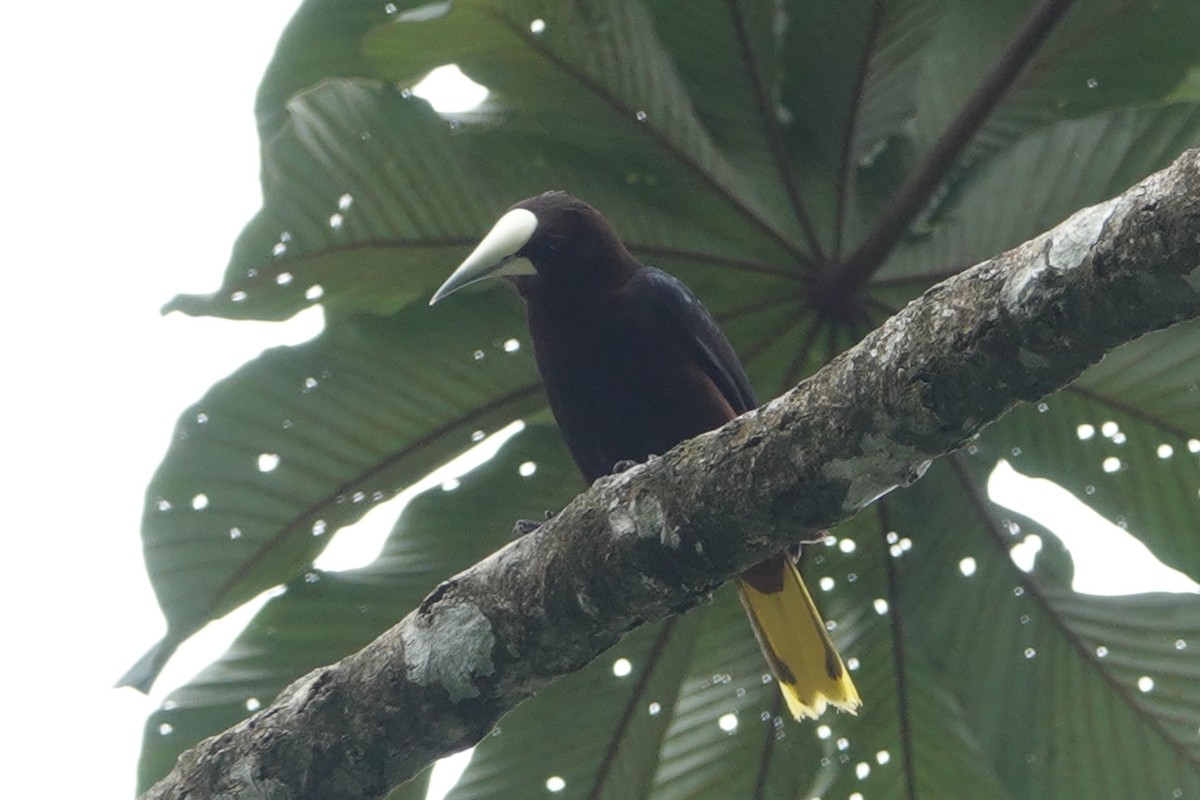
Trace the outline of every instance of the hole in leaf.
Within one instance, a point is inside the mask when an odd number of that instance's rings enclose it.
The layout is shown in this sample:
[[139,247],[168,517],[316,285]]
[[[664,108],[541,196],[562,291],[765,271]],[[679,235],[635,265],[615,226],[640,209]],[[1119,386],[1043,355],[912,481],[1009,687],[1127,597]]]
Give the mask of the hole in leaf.
[[1043,548],[1042,538],[1036,534],[1026,535],[1023,540],[1010,549],[1010,556],[1016,566],[1024,572],[1031,572],[1035,565],[1037,556]]
[[[1107,520],[1070,492],[1049,480],[1023,476],[1002,459],[989,477],[988,494],[993,501],[1032,518],[1055,535],[1069,554],[1074,568],[1071,589],[1080,593],[1110,596],[1164,591],[1200,594],[1200,586],[1187,575],[1163,564],[1140,540],[1125,531],[1119,516],[1116,524]],[[1094,494],[1096,487],[1089,485],[1083,488],[1085,497]],[[1035,545],[1029,536],[1022,544]]]
[[488,88],[472,80],[461,71],[457,64],[446,64],[433,69],[418,83],[412,87],[411,93],[428,101],[435,111],[441,114],[457,113],[472,110],[485,101],[489,93]]

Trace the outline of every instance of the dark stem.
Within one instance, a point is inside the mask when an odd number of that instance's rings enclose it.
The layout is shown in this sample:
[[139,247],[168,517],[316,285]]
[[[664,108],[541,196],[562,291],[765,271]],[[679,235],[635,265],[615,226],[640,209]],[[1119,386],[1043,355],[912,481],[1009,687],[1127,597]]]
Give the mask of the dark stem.
[[945,280],[972,266],[970,264],[962,266],[912,275],[885,278],[871,282],[871,287],[878,288],[902,287],[915,284],[923,286],[928,286]]
[[[1032,574],[1018,571],[1017,575],[1021,586],[1038,604],[1082,662],[1088,665],[1105,684],[1113,696],[1121,700],[1135,716],[1175,753],[1178,763],[1195,769],[1200,766],[1200,758],[1179,737],[1176,731],[1167,726],[1165,718],[1146,707],[1130,688],[1116,677],[1112,668],[1096,655],[1094,646],[1064,618],[1062,611],[1056,608],[1047,592]],[[1004,558],[1008,560],[1012,544],[1010,536],[1002,528],[994,512],[995,505],[988,496],[986,486],[971,471],[960,453],[952,453],[947,458],[979,522]]]
[[789,365],[785,373],[782,385],[777,388],[777,393],[781,393],[791,388],[799,382],[800,375],[811,354],[817,336],[821,327],[821,317],[813,316],[810,320],[795,356]]
[[775,694],[767,726],[766,737],[760,758],[757,773],[755,779],[753,800],[762,800],[766,795],[767,779],[776,741],[776,735],[775,720],[780,716],[783,696],[778,690]]
[[762,354],[768,348],[789,332],[793,328],[799,326],[803,317],[802,315],[788,317],[764,336],[752,344],[742,355],[743,364],[748,365]]
[[843,287],[857,287],[878,270],[901,236],[923,208],[931,193],[944,179],[970,141],[983,125],[1061,18],[1075,0],[1040,0],[976,90],[967,100],[932,148],[919,168],[904,184],[883,211],[870,234],[848,258],[841,268]]
[[853,141],[857,126],[866,77],[883,18],[883,0],[876,0],[871,12],[871,17],[856,76],[849,116],[843,136],[834,222],[834,263],[840,263],[845,212],[854,171],[852,166]]
[[215,593],[209,605],[203,610],[201,619],[211,618],[243,579],[267,559],[269,555],[297,536],[302,528],[310,524],[320,510],[334,505],[338,496],[351,494],[357,486],[361,485],[424,448],[429,447],[450,432],[466,426],[494,411],[540,393],[542,384],[538,381],[517,388],[504,395],[493,399],[445,422],[363,469],[351,479],[343,483],[325,496],[309,504],[304,512],[296,515],[256,548],[231,574]]
[[626,245],[631,252],[651,257],[668,258],[678,258],[696,262],[723,266],[735,269],[775,276],[794,278],[794,273],[786,268],[748,259],[734,257],[697,250],[689,250],[676,247],[627,240]]
[[[643,120],[636,124],[672,158],[734,208],[742,218],[755,227],[796,261],[803,262],[810,258],[789,237],[777,229],[766,219],[743,197],[731,187],[724,184],[691,154],[687,152],[652,120]],[[528,30],[527,26],[497,12],[495,18],[554,68],[571,78],[614,110],[627,121],[635,119],[638,110],[578,64],[556,51],[549,48]]]
[[1164,432],[1178,437],[1185,440],[1193,437],[1193,433],[1175,424],[1171,423],[1120,400],[1105,395],[1089,388],[1074,383],[1062,389],[1063,393],[1070,393],[1128,415],[1144,423],[1155,427]]
[[839,352],[839,348],[842,320],[832,317],[829,321],[826,340],[825,364],[832,362]]
[[627,701],[621,717],[611,737],[588,795],[589,800],[601,797],[608,777],[637,708],[665,649],[676,627],[679,617],[674,617],[664,624],[646,657],[646,663]]
[[773,295],[768,297],[754,300],[729,309],[725,309],[718,312],[714,311],[714,316],[718,322],[723,324],[747,315],[770,309],[790,303],[799,305],[803,300],[802,296]]
[[886,499],[876,504],[887,584],[890,626],[897,696],[897,711],[907,800],[918,799],[913,746],[913,733],[909,708],[909,692],[907,684],[906,657],[903,628],[903,619],[896,559],[891,556],[886,534],[891,530]]
[[[735,32],[746,70],[751,80],[760,118],[776,169],[796,218],[809,244],[813,258],[818,263],[825,262],[825,255],[814,227],[805,209],[773,108],[773,103],[762,80],[740,9],[738,0],[730,0],[729,7]],[[813,260],[801,260],[801,264],[808,269],[814,267]]]

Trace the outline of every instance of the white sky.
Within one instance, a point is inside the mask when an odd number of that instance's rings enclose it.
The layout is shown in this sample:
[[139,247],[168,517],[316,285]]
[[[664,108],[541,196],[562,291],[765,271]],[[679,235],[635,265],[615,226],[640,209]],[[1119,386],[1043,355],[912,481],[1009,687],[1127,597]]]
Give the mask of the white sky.
[[303,340],[320,326],[313,315],[287,326],[159,316],[158,308],[175,293],[208,291],[217,287],[234,238],[259,205],[257,146],[252,110],[255,88],[297,0],[215,0],[204,5],[132,1],[100,4],[23,4],[5,20],[0,47],[10,110],[0,131],[8,308],[3,316],[6,404],[2,419],[6,458],[8,538],[17,550],[0,589],[11,635],[3,676],[9,688],[5,722],[21,744],[8,746],[7,796],[44,796],[47,775],[59,774],[69,758],[71,776],[86,776],[89,796],[131,798],[142,725],[157,698],[190,675],[197,663],[170,667],[151,698],[110,686],[162,632],[163,624],[142,567],[138,534],[143,489],[163,453],[178,412],[214,382],[269,345]]
[[8,631],[5,716],[8,730],[6,796],[45,797],[47,776],[86,777],[88,796],[131,798],[142,726],[152,702],[133,691],[110,688],[135,658],[161,635],[164,627],[141,563],[138,533],[143,490],[168,441],[177,414],[218,378],[287,334],[280,327],[159,316],[159,306],[179,291],[210,291],[217,286],[235,236],[259,205],[257,146],[252,108],[257,83],[297,0],[216,0],[204,4],[128,1],[103,3],[21,3],[5,14],[0,43],[8,109],[0,136],[6,298],[3,319],[6,533],[16,550],[0,586]]

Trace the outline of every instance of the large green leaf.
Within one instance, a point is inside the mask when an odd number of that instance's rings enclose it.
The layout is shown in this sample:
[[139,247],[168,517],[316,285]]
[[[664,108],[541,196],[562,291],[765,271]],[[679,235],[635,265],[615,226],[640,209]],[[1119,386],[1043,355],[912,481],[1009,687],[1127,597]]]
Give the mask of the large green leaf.
[[[434,490],[418,496],[405,508],[381,555],[368,566],[339,573],[308,568],[287,583],[286,592],[269,600],[221,660],[206,668],[188,685],[168,695],[164,706],[149,718],[140,771],[143,786],[162,776],[181,751],[213,731],[231,725],[247,712],[247,700],[264,703],[286,685],[312,669],[357,650],[391,626],[445,578],[469,566],[505,542],[508,508],[517,507],[525,518],[539,517],[545,509],[559,509],[581,487],[581,481],[569,479],[569,461],[555,430],[536,424],[508,442],[495,458],[462,478],[460,487],[450,491]],[[528,462],[537,465],[533,475],[521,475],[518,467]],[[166,724],[170,736],[159,733]]]
[[[913,120],[916,110],[916,92],[928,45],[935,30],[940,0],[903,0],[899,2],[856,2],[841,4],[793,2],[787,4],[789,19],[781,52],[782,65],[778,85],[781,121],[775,123],[803,180],[814,215],[819,215],[835,259],[844,247],[844,215],[855,191],[855,168]],[[880,194],[873,186],[869,196]]]
[[[467,298],[448,314],[459,319],[457,334],[434,335],[429,314],[407,312],[386,318],[363,316],[335,323],[313,342],[269,351],[215,387],[181,417],[169,453],[148,487],[144,520],[144,543],[148,569],[169,624],[166,636],[124,680],[135,685],[148,685],[179,642],[204,625],[267,589],[286,582],[304,570],[338,527],[357,521],[371,506],[390,498],[440,464],[471,446],[473,434],[497,429],[543,402],[527,350],[503,346],[521,332],[510,307],[480,298]],[[436,371],[423,369],[433,358],[439,365]]]
[[977,446],[988,458],[1008,458],[1016,469],[1032,476],[1050,478],[1114,522],[1139,537],[1162,561],[1200,581],[1200,536],[1196,535],[1200,509],[1200,443],[1200,406],[1194,398],[1200,390],[1200,326],[1193,322],[1154,334],[1119,349],[1069,387],[1033,407],[1024,407],[992,428]]
[[[289,103],[295,95],[330,78],[366,77],[373,74],[370,64],[362,53],[361,40],[366,33],[395,14],[423,4],[424,0],[406,0],[385,4],[360,2],[356,0],[305,0],[300,12],[295,15],[282,34],[259,87],[255,105],[259,135],[264,147],[284,128],[290,117]],[[264,170],[264,178],[270,171]]]
[[[226,655],[171,699],[148,723],[141,780],[159,776],[183,746],[232,722],[306,670],[350,652],[398,619],[438,582],[501,543],[513,519],[560,506],[580,485],[553,433],[535,425],[454,492],[423,495],[403,514],[378,562],[347,574],[315,571],[310,564],[330,534],[499,425],[542,408],[536,381],[527,345],[515,299],[497,291],[465,292],[431,310],[423,302],[505,206],[547,188],[566,188],[600,207],[638,256],[686,279],[721,320],[765,399],[810,373],[936,279],[1023,241],[1200,145],[1200,106],[1193,86],[1200,67],[1200,7],[1192,0],[1078,0],[989,113],[967,121],[976,133],[942,158],[927,157],[1034,5],[1028,0],[851,0],[837,4],[732,0],[680,4],[655,0],[460,0],[450,3],[307,0],[284,35],[258,95],[265,205],[239,238],[218,292],[171,302],[188,313],[278,320],[321,302],[330,326],[314,343],[263,354],[187,410],[148,495],[144,538],[152,577],[171,624],[166,640],[133,677],[145,679],[178,642],[208,620],[272,585],[286,584]],[[787,721],[731,591],[683,617],[633,634],[594,664],[515,710],[478,749],[455,797],[525,798],[562,784],[560,797],[680,798],[937,797],[1123,797],[1200,795],[1197,600],[1165,595],[1114,600],[1071,595],[1069,557],[1050,534],[1034,574],[1021,573],[1010,559],[1009,515],[986,501],[983,480],[999,458],[1067,487],[1179,569],[1200,576],[1197,518],[1200,328],[1188,324],[1126,346],[1067,389],[992,426],[965,455],[836,531],[837,544],[810,549],[804,567],[867,700],[861,715],[799,726]],[[900,211],[913,222],[850,278],[841,266],[918,168],[932,175],[934,188]],[[486,103],[470,113],[439,114],[408,90],[433,68],[452,62],[490,91]],[[513,472],[526,460],[539,465],[531,479]],[[424,779],[395,793],[420,798]],[[618,657],[631,665],[626,677],[612,674]]]
[[265,206],[239,237],[221,289],[213,295],[177,297],[167,309],[236,317],[283,319],[318,300],[335,314],[360,310],[386,314],[427,295],[424,287],[434,285],[447,264],[467,254],[472,235],[490,219],[493,212],[465,167],[450,171],[456,162],[447,123],[431,111],[427,103],[397,89],[372,82],[345,80],[322,84],[295,97],[288,105],[289,121],[264,149]]
[[[1182,150],[1200,143],[1200,104],[1178,104],[1064,121],[1035,130],[965,175],[948,192],[949,199],[931,212],[899,247],[880,274],[888,279],[916,277],[964,268],[1030,239],[1083,207],[1103,201],[1174,158]],[[971,225],[970,220],[987,219],[987,225]]]
[[[1042,564],[1030,575],[1017,570],[1009,556],[1016,528],[1006,514],[986,500],[982,486],[992,460],[978,453],[932,467],[940,481],[922,482],[899,497],[893,522],[901,535],[911,535],[914,545],[903,571],[910,643],[938,671],[939,683],[956,697],[988,761],[1012,797],[1080,796],[1097,798],[1157,795],[1185,797],[1200,792],[1200,741],[1196,736],[1200,696],[1200,661],[1187,644],[1200,633],[1200,596],[1163,594],[1108,598],[1071,594],[1062,569]],[[965,575],[959,560],[974,558],[975,571]],[[957,483],[963,491],[951,496],[939,493]],[[941,592],[915,590],[934,585],[946,586]],[[1144,676],[1154,681],[1152,689],[1139,682]]]
[[[1165,0],[1149,4],[1132,0],[1082,0],[1070,11],[1042,49],[1033,58],[1004,103],[988,121],[973,146],[968,161],[983,157],[988,151],[1007,145],[1040,124],[1158,102],[1168,97],[1196,63],[1194,43],[1200,34],[1200,7],[1189,0]],[[998,56],[1005,42],[1027,13],[1030,3],[1020,0],[990,3],[985,7],[965,0],[947,1],[919,92],[919,111],[914,121],[921,149],[934,139]]]

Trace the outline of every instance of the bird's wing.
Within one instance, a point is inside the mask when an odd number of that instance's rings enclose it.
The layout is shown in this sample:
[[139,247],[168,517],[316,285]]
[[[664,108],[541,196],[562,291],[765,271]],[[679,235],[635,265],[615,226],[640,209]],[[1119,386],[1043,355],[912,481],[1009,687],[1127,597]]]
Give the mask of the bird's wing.
[[696,296],[683,282],[667,273],[652,267],[645,267],[634,280],[643,282],[647,290],[641,295],[650,299],[653,313],[665,315],[672,324],[672,329],[680,331],[687,347],[736,413],[741,414],[758,406],[756,396],[744,369],[732,346],[711,315]]
[[[828,703],[853,714],[861,704],[860,697],[834,646],[793,558],[781,552],[742,573],[737,582],[739,595],[770,668],[778,681],[791,714],[796,718],[820,716]],[[758,406],[746,373],[728,340],[698,299],[679,279],[649,267],[634,278],[647,284],[633,293],[647,302],[637,312],[655,314],[671,332],[681,337],[681,342],[737,414]]]

